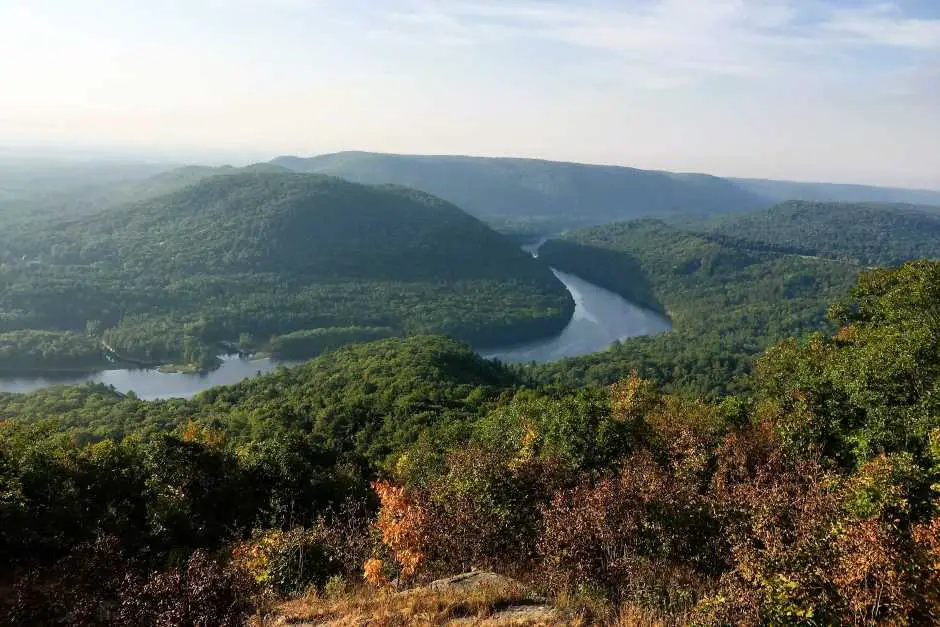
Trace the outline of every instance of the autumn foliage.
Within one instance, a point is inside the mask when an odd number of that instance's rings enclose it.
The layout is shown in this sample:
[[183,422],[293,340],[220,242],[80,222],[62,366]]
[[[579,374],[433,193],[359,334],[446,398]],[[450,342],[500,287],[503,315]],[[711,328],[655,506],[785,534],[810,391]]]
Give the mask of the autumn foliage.
[[607,603],[644,607],[686,616],[704,624],[807,624],[856,623],[927,624],[940,618],[940,545],[930,482],[933,471],[906,453],[883,453],[857,468],[845,468],[825,457],[822,443],[793,449],[788,412],[813,411],[793,405],[791,395],[778,408],[763,404],[750,423],[722,428],[723,410],[717,406],[662,395],[636,377],[611,387],[610,421],[627,422],[643,437],[611,469],[573,470],[556,458],[539,456],[539,429],[531,426],[517,432],[516,456],[471,448],[450,453],[440,475],[425,485],[406,489],[386,483],[376,484],[382,505],[378,519],[383,538],[410,579],[476,566],[526,574],[529,581],[554,594],[586,594]]
[[[406,493],[405,489],[380,481],[372,484],[381,502],[381,506],[376,523],[381,535],[382,540],[391,551],[400,567],[400,577],[405,580],[413,577],[425,560],[425,552],[427,543],[430,538],[426,512],[416,500]],[[366,572],[373,582],[379,582],[378,568],[382,565],[375,560],[370,560],[365,567]]]

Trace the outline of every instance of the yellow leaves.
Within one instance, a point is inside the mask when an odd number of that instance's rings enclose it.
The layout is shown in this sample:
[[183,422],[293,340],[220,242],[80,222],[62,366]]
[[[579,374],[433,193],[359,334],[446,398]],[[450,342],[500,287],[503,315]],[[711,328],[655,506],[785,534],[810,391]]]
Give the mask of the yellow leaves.
[[264,583],[271,578],[268,570],[269,562],[269,548],[283,541],[283,533],[279,530],[270,530],[252,540],[238,544],[233,551],[233,563],[239,568],[246,572],[258,583]]
[[538,433],[536,429],[531,425],[527,425],[525,429],[525,433],[523,437],[522,444],[523,450],[529,450],[538,438]]
[[533,459],[536,455],[539,443],[541,438],[539,432],[536,427],[531,424],[527,424],[524,428],[524,432],[520,444],[519,450],[515,458],[509,461],[508,466],[510,470],[517,470],[522,467],[525,463]]
[[[929,433],[929,452],[934,465],[940,466],[940,428],[934,428]],[[932,421],[936,423],[936,420]]]
[[395,461],[394,468],[395,474],[399,477],[404,477],[408,475],[411,464],[411,457],[408,452],[404,452]]
[[642,378],[634,371],[629,377],[610,386],[610,398],[612,419],[625,421],[640,418],[655,407],[661,398],[654,382]]
[[879,455],[866,464],[848,482],[846,494],[846,505],[850,512],[860,517],[880,516],[890,511],[896,514],[909,511],[910,507],[906,494],[907,486],[917,484],[919,471],[909,454]]
[[232,553],[232,562],[235,567],[248,574],[255,582],[278,588],[279,584],[278,578],[284,579],[285,559],[292,561],[290,555],[303,552],[316,543],[318,538],[315,530],[296,528],[286,532],[279,529],[271,529],[256,533],[250,540],[237,544]]

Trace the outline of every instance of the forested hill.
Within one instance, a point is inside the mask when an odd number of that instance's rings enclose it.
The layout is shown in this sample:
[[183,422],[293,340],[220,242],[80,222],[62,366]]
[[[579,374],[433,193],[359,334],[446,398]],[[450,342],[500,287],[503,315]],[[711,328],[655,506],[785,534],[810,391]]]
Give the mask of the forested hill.
[[71,430],[76,441],[89,441],[106,437],[118,439],[131,434],[146,436],[183,426],[190,420],[223,423],[231,438],[243,440],[273,438],[289,432],[312,433],[324,443],[339,450],[354,448],[380,462],[391,448],[412,444],[423,427],[475,418],[502,393],[519,386],[522,382],[501,364],[485,360],[460,342],[440,336],[414,336],[346,346],[315,358],[301,366],[285,368],[229,386],[211,388],[192,400],[142,401],[132,396],[124,396],[103,385],[56,386],[25,394],[0,394],[0,421],[15,419],[36,424],[53,419],[57,431]]
[[642,216],[726,212],[757,208],[768,204],[765,200],[723,179],[706,175],[690,174],[683,175],[613,166],[603,166],[525,159],[446,156],[417,156],[348,152],[308,158],[280,157],[272,163],[298,171],[328,174],[363,183],[396,183],[423,190],[455,203],[474,215],[491,219],[553,220],[563,224],[594,224]]
[[563,327],[574,308],[570,296],[545,266],[459,208],[421,192],[399,187],[369,187],[326,176],[277,172],[250,171],[210,177],[168,195],[50,227],[23,230],[4,247],[0,275],[0,367],[22,367],[19,347],[29,347],[28,362],[53,362],[80,339],[40,337],[48,350],[36,347],[38,331],[85,334],[81,351],[91,353],[86,337],[100,338],[120,353],[144,362],[211,362],[221,342],[239,343],[244,350],[268,349],[284,357],[303,357],[342,343],[391,335],[437,332],[480,344],[514,342],[551,334]]
[[940,208],[906,205],[824,203],[791,201],[765,210],[730,216],[718,216],[703,223],[699,228],[704,232],[727,238],[744,240],[753,245],[761,245],[803,254],[850,260],[866,265],[892,266],[910,259],[940,257]]
[[932,190],[897,188],[846,184],[814,183],[758,179],[733,178],[729,180],[744,189],[775,202],[782,202],[790,200],[799,200],[821,202],[850,202],[905,203],[919,205],[931,205],[940,206],[940,190]]
[[99,264],[131,270],[147,276],[158,273],[168,277],[207,272],[279,273],[309,280],[353,279],[412,280],[484,279],[512,280],[529,279],[555,285],[546,269],[481,222],[448,203],[427,194],[402,187],[360,185],[332,177],[291,173],[249,172],[209,178],[181,190],[128,208],[123,207],[38,232],[41,242],[27,237],[11,246],[15,252],[49,263]]

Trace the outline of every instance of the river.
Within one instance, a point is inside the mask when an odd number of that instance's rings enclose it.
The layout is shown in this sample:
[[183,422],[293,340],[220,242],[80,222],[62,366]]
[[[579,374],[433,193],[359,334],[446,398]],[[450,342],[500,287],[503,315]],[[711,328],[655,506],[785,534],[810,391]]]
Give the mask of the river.
[[566,287],[574,298],[575,308],[571,321],[558,336],[518,346],[482,351],[484,357],[495,358],[508,363],[549,362],[605,350],[614,342],[631,337],[653,335],[672,329],[670,322],[661,315],[633,304],[620,296],[574,275],[553,269],[554,274]]
[[[509,363],[545,362],[602,351],[616,341],[630,337],[656,334],[671,329],[669,321],[660,315],[632,304],[618,295],[571,274],[552,270],[571,293],[576,304],[573,316],[566,328],[557,336],[523,345],[485,350],[480,353],[487,358],[496,358]],[[290,363],[279,362],[269,359],[245,359],[233,356],[222,358],[222,366],[211,372],[199,374],[166,373],[144,369],[121,369],[101,371],[96,373],[58,376],[34,375],[19,377],[0,377],[0,392],[24,393],[55,384],[104,383],[123,393],[132,391],[141,399],[189,398],[201,391],[215,386],[231,384]],[[538,245],[526,248],[536,256]]]

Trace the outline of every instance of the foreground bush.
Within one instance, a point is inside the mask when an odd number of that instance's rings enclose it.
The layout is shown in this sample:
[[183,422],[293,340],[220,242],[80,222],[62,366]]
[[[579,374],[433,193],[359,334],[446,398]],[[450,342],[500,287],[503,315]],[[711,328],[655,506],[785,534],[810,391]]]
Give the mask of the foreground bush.
[[236,625],[244,622],[252,610],[255,588],[249,578],[240,570],[226,566],[204,552],[196,552],[181,567],[162,570],[151,570],[122,553],[115,538],[100,538],[95,543],[79,546],[59,563],[47,568],[33,570],[18,579],[6,611],[6,624],[28,626],[57,624],[86,625]]

